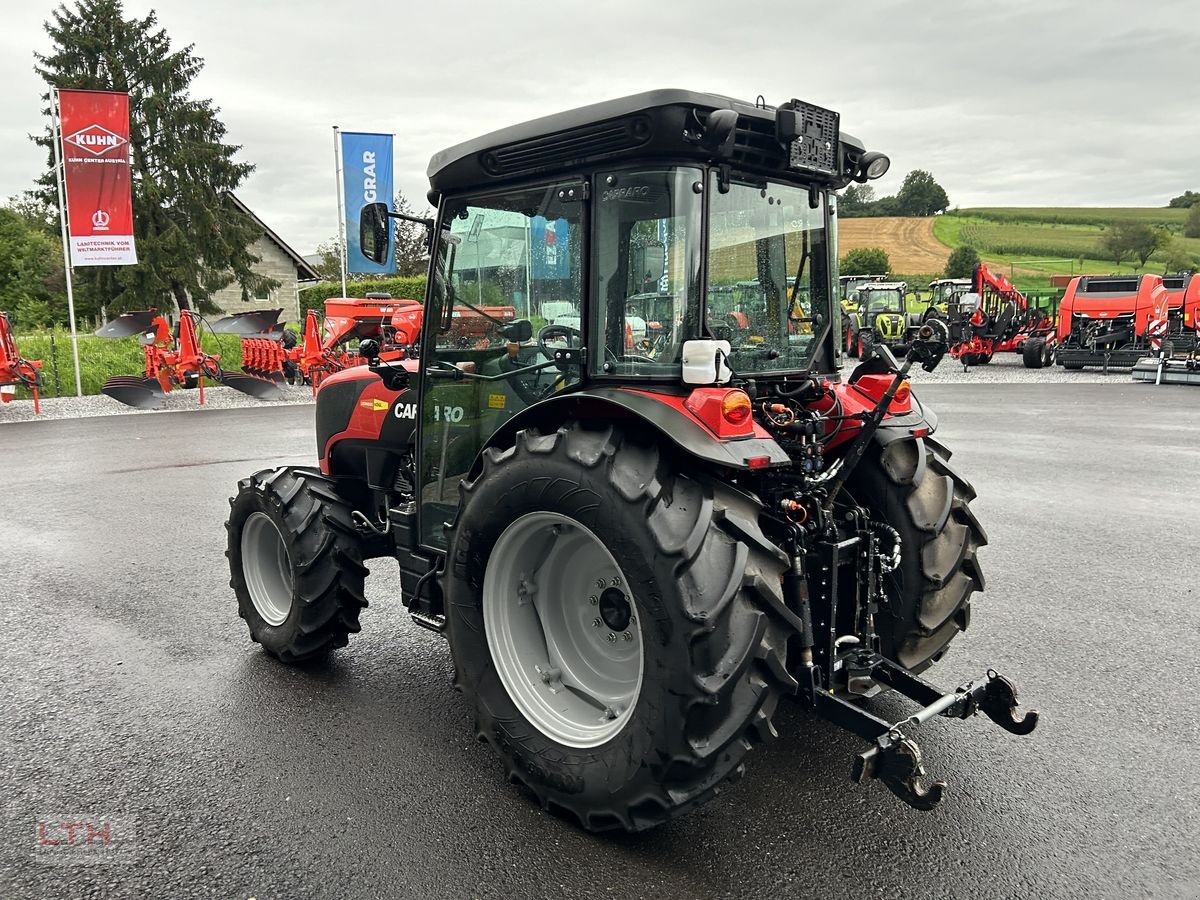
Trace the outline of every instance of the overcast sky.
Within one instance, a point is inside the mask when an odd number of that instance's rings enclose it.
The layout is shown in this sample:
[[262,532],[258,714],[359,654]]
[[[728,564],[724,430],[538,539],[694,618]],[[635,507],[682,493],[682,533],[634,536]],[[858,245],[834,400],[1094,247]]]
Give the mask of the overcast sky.
[[[125,0],[130,17],[154,9],[177,47],[192,42],[207,66],[194,84],[195,94],[213,99],[243,159],[258,167],[237,194],[301,254],[337,232],[331,127],[396,133],[396,182],[418,209],[424,204],[426,164],[434,151],[489,130],[559,110],[656,87],[681,87],[776,103],[795,96],[842,112],[842,128],[892,157],[892,172],[875,185],[878,193],[895,193],[906,171],[929,169],[948,192],[952,206],[1007,205],[1160,206],[1186,189],[1200,189],[1200,12],[1191,0],[863,0],[857,3],[772,0],[592,0],[333,3],[325,0]],[[40,0],[0,0],[4,21],[0,40],[0,198],[28,189],[46,161],[26,136],[44,126],[31,53],[50,47],[42,25],[53,6]]]

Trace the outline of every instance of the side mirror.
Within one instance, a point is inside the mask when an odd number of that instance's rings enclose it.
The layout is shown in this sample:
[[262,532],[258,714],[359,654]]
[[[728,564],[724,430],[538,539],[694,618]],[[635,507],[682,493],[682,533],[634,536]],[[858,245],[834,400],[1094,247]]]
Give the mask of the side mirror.
[[660,242],[655,241],[632,249],[630,262],[631,290],[635,293],[645,293],[647,285],[656,284],[662,277],[666,270],[666,247]]
[[360,214],[360,245],[363,255],[374,263],[382,265],[387,261],[390,250],[392,231],[389,220],[387,204],[380,202],[363,205]]
[[503,327],[503,335],[511,342],[518,343],[523,343],[532,339],[533,334],[532,325],[530,321],[526,319],[518,319]]

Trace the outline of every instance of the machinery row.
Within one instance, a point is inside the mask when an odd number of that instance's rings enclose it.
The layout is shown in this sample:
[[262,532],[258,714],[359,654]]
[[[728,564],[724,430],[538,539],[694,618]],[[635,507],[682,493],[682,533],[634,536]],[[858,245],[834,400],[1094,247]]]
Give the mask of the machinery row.
[[841,285],[844,350],[851,357],[862,357],[868,346],[881,344],[902,353],[918,329],[931,318],[945,321],[951,336],[950,355],[967,367],[988,364],[997,353],[1019,353],[1026,368],[1040,368],[1056,364],[1069,371],[1089,366],[1132,369],[1134,380],[1200,384],[1200,275],[1080,275],[1070,281],[1056,314],[1036,306],[1005,277],[980,264],[969,279],[942,279],[929,284],[930,300],[913,302],[914,293],[905,282],[889,281],[886,276],[842,276]]
[[[881,275],[840,277],[843,353],[852,358],[867,358],[871,347],[886,346],[894,353],[905,353],[919,329],[931,319],[942,320],[950,335],[949,355],[966,367],[987,365],[997,353],[1018,353],[1027,369],[1057,365],[1069,371],[1091,366],[1132,369],[1134,381],[1200,384],[1200,275],[1093,275],[1076,277],[1069,283],[1056,314],[1035,305],[1005,277],[980,264],[970,279],[942,279],[929,283],[927,301],[904,283]],[[197,313],[186,310],[174,326],[155,309],[125,313],[95,332],[101,338],[137,338],[145,355],[142,373],[109,377],[101,392],[133,408],[156,409],[171,390],[198,388],[201,405],[205,378],[263,400],[281,399],[282,384],[317,387],[330,374],[365,363],[357,348],[362,339],[378,341],[385,362],[418,357],[423,308],[419,301],[370,292],[365,297],[328,299],[323,313],[309,309],[299,334],[284,327],[281,308],[223,317],[210,325]],[[757,308],[768,303],[756,284],[713,287],[707,310],[709,330],[718,337],[741,336]],[[12,402],[19,387],[28,390],[39,413],[42,363],[20,356],[7,314],[0,312],[0,403]],[[661,307],[671,299],[652,291],[630,297],[625,342],[651,358],[672,329]],[[505,324],[517,319],[514,306],[463,307],[456,314],[453,331],[464,348],[483,338],[491,321]],[[198,334],[204,329],[241,338],[241,372],[222,368],[219,355],[203,352]],[[563,304],[546,304],[547,324],[578,330],[578,311]]]

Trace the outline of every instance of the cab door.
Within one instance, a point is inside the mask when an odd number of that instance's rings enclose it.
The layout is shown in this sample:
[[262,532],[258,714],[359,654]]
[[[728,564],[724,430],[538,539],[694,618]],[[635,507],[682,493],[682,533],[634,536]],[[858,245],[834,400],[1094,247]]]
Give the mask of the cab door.
[[[447,544],[445,527],[458,507],[461,483],[485,443],[504,422],[530,405],[576,385],[581,377],[579,364],[559,368],[547,354],[561,346],[580,347],[583,298],[585,191],[579,182],[569,185],[555,184],[445,200],[442,213],[441,242],[430,291],[421,350],[419,445],[417,460],[419,523],[422,545],[444,551]],[[555,325],[546,326],[543,305],[555,312]]]

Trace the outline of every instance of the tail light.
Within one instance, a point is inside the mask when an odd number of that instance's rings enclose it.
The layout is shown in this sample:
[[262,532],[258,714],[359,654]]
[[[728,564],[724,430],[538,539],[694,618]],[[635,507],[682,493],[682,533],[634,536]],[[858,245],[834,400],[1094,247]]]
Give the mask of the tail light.
[[754,432],[751,400],[742,389],[714,388],[696,388],[686,399],[684,406],[719,438],[726,439],[752,436]]

